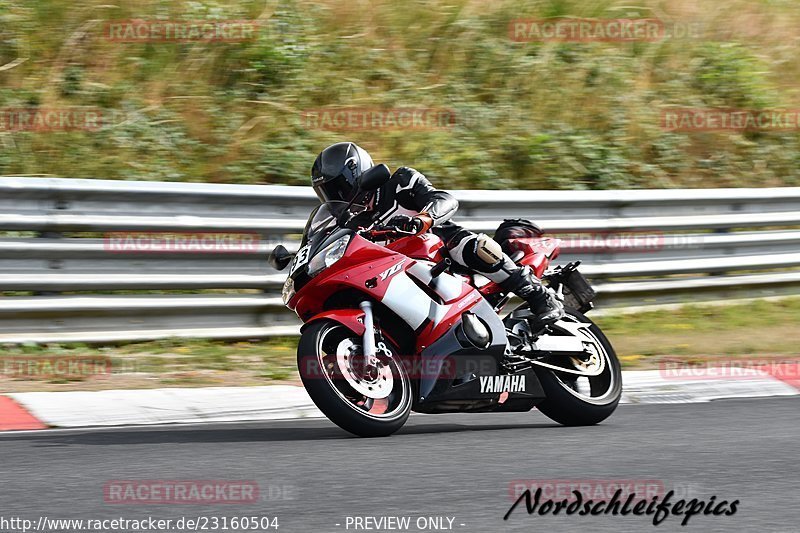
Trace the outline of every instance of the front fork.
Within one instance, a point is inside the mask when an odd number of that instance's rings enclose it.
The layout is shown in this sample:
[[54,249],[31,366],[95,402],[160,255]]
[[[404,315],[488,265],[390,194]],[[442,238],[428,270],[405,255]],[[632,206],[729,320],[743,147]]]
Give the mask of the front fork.
[[364,329],[362,344],[365,358],[365,362],[369,367],[377,364],[374,322],[372,307],[371,301],[365,300],[360,303],[359,307],[364,313],[364,321],[365,331]]
[[[381,332],[374,329],[374,318],[372,305],[370,301],[365,300],[358,305],[364,314],[364,324],[365,328],[362,337],[362,344],[364,356],[364,369],[379,368],[387,364],[393,356],[393,352],[387,346]],[[396,362],[400,364],[399,358]],[[381,357],[377,356],[380,352]]]

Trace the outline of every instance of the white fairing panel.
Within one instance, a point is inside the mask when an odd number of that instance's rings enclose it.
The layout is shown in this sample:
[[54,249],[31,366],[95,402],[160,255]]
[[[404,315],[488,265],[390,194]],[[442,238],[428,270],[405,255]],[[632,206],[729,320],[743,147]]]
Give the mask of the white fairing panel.
[[431,268],[435,263],[431,263],[418,261],[409,267],[408,273],[418,279],[423,283],[429,286],[441,297],[443,301],[448,302],[453,300],[461,295],[463,288],[463,284],[461,280],[445,272],[441,273],[436,279],[432,279]]
[[411,328],[416,329],[428,318],[433,306],[440,307],[404,273],[400,272],[391,278],[382,302],[405,321]]
[[445,272],[441,274],[432,281],[431,285],[435,292],[441,296],[443,301],[448,302],[453,300],[461,295],[463,288],[463,283],[460,279]]

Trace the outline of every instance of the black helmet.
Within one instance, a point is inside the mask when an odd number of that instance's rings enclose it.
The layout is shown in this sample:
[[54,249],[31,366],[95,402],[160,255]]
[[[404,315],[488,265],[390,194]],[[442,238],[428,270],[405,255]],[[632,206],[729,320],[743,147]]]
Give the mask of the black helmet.
[[367,152],[354,143],[348,142],[340,142],[332,145],[323,150],[316,159],[312,167],[312,185],[321,202],[338,201],[350,202],[356,193],[356,184],[362,173],[374,165],[373,160]]

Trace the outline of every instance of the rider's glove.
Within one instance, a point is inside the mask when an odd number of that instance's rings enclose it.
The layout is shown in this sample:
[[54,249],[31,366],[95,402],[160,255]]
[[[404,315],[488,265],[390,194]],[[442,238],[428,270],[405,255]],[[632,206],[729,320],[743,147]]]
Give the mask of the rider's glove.
[[425,213],[422,213],[413,217],[403,214],[394,216],[389,222],[389,225],[397,228],[403,231],[412,232],[416,235],[418,235],[428,231],[432,225],[432,220],[430,216]]

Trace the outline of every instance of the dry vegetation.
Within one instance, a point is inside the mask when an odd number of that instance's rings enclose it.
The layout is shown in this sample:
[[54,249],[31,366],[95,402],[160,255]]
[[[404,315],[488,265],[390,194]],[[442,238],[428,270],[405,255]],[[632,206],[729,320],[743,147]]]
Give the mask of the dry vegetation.
[[[660,111],[670,106],[763,109],[800,107],[798,25],[800,14],[795,0],[670,0],[406,1],[388,0],[130,1],[6,0],[0,3],[0,108],[93,106],[102,109],[107,124],[99,132],[0,132],[0,174],[37,174],[95,178],[303,184],[314,154],[326,144],[349,136],[392,165],[414,164],[444,186],[464,188],[554,188],[569,189],[800,185],[800,134],[792,133],[672,133],[661,129]],[[670,24],[702,29],[689,38],[633,43],[514,43],[507,34],[511,19],[545,17],[658,18]],[[255,40],[238,43],[119,43],[104,38],[103,27],[109,20],[132,19],[259,19],[263,26]],[[445,107],[455,111],[456,126],[436,130],[326,131],[307,127],[299,117],[304,110],[330,106],[396,107]]]

